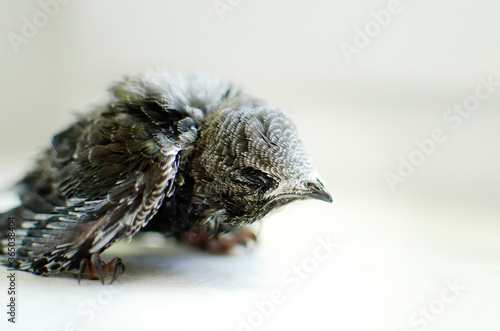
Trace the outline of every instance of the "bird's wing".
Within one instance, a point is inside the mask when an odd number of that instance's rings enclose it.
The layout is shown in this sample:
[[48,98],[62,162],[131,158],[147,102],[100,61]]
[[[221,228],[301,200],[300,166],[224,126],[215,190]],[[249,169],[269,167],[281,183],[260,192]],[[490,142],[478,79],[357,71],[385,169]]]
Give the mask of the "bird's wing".
[[18,268],[41,274],[46,274],[76,267],[80,259],[90,254],[101,252],[122,237],[130,237],[148,222],[160,206],[164,197],[172,195],[182,147],[171,133],[155,124],[125,113],[105,113],[88,120],[81,120],[69,129],[54,137],[53,147],[39,162],[39,167],[28,175],[21,184],[22,205],[16,212],[20,228],[16,234],[20,246],[18,250]]

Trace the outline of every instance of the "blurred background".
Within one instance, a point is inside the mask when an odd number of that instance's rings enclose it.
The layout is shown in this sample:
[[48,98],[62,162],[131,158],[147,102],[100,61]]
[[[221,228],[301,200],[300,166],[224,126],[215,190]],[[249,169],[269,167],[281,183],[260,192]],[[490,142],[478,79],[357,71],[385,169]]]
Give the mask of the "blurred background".
[[[176,70],[183,73],[201,72],[245,86],[271,104],[282,108],[294,121],[334,200],[332,205],[311,201],[294,204],[264,220],[258,245],[253,252],[221,257],[172,248],[158,237],[141,238],[130,245],[116,248],[129,268],[116,293],[90,281],[78,287],[73,279],[46,279],[19,272],[19,323],[13,327],[3,316],[0,323],[14,329],[48,326],[56,330],[116,328],[129,329],[151,327],[189,330],[202,327],[217,330],[275,330],[289,328],[324,330],[497,330],[500,288],[500,155],[500,42],[499,4],[489,1],[336,1],[233,0],[159,1],[70,1],[43,0],[27,2],[0,2],[0,59],[2,120],[0,124],[0,205],[4,210],[17,202],[8,188],[31,166],[34,157],[49,144],[52,136],[69,125],[77,114],[104,100],[110,82],[147,70]],[[332,238],[339,246],[314,268],[310,267],[296,288],[283,279],[299,266],[307,267],[320,242]],[[284,300],[258,309],[277,289],[284,293]],[[98,300],[99,308],[87,304],[88,300]],[[0,299],[8,296],[0,288]],[[0,286],[8,285],[1,275]]]

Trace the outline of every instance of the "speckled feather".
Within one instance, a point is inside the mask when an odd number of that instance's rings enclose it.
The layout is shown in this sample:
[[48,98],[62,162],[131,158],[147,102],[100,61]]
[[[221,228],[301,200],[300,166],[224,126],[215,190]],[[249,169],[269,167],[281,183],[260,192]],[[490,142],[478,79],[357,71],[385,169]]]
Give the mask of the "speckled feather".
[[312,198],[331,201],[298,137],[295,127],[280,110],[271,107],[228,82],[221,82],[202,75],[171,75],[167,73],[151,73],[130,78],[112,86],[109,101],[82,117],[73,125],[53,138],[52,146],[43,153],[35,166],[17,186],[22,205],[0,216],[0,257],[5,263],[7,250],[6,227],[8,217],[16,217],[17,258],[15,267],[38,274],[47,275],[78,268],[81,260],[102,252],[119,239],[130,238],[139,231],[158,231],[181,238],[184,233],[201,229],[212,235],[230,231],[238,226],[255,222],[277,207],[298,199]]

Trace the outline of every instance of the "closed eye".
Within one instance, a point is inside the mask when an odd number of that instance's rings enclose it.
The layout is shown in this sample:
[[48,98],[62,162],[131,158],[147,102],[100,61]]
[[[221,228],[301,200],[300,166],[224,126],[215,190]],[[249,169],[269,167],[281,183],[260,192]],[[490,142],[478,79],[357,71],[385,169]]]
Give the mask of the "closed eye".
[[276,182],[270,177],[265,173],[259,170],[249,167],[248,167],[238,170],[234,178],[238,182],[252,189],[266,191],[276,186]]

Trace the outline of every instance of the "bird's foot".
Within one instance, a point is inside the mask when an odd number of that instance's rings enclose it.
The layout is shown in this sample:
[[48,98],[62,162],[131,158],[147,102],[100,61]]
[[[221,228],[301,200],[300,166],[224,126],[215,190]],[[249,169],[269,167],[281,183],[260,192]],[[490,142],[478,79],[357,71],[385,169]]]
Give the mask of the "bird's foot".
[[231,249],[237,245],[241,245],[248,247],[250,243],[255,243],[257,239],[256,234],[247,229],[241,229],[236,231],[231,232],[218,236],[209,236],[206,231],[202,230],[191,231],[184,235],[184,240],[188,245],[217,254],[227,254]]
[[94,280],[101,280],[102,284],[105,285],[105,279],[108,275],[112,274],[112,281],[108,284],[112,284],[119,276],[125,272],[125,266],[121,258],[117,257],[107,263],[103,262],[99,254],[93,254],[88,258],[81,259],[80,266],[78,275],[78,279],[79,285],[82,278]]

